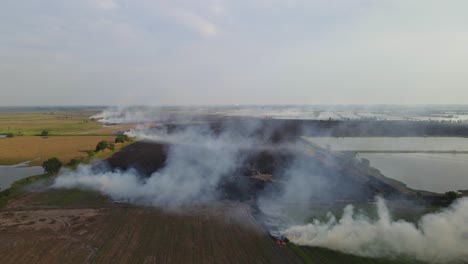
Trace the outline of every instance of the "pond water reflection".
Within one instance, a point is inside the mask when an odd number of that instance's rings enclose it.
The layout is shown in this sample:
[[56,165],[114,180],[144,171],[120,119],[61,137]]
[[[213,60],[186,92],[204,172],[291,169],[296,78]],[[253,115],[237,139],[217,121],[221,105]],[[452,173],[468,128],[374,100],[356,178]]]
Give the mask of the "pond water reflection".
[[[310,142],[316,144],[322,147],[337,151],[358,151],[359,157],[368,159],[373,167],[377,168],[386,176],[400,181],[406,184],[409,188],[439,192],[444,192],[454,190],[464,190],[468,189],[468,153],[468,138],[456,137],[346,137],[342,138],[332,137],[320,137],[316,138],[304,138]],[[432,151],[441,152],[458,152],[457,154],[447,153],[428,153]],[[373,151],[381,153],[366,153],[366,151]]]
[[27,162],[22,163],[15,165],[8,166],[0,165],[0,190],[6,189],[10,187],[12,183],[23,178],[44,173],[43,167],[39,166],[35,166],[29,167]]

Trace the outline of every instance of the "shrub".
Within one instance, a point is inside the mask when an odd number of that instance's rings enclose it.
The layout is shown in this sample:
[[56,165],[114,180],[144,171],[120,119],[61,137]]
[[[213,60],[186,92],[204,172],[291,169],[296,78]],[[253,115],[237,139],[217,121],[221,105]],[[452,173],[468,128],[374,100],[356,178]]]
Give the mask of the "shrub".
[[89,158],[93,157],[95,154],[96,153],[92,150],[87,150],[86,152]]
[[118,135],[115,140],[115,143],[122,143],[126,142],[130,140],[128,136],[126,135]]
[[58,159],[54,157],[55,158],[51,158],[44,162],[43,162],[42,166],[46,172],[55,174],[56,173],[59,171],[62,166],[62,162]]
[[103,140],[99,142],[98,143],[96,146],[96,150],[94,151],[98,152],[102,150],[104,150],[108,148],[109,148],[109,142],[108,142],[104,140]]
[[77,158],[73,158],[68,162],[67,166],[74,167],[76,167],[82,160],[83,159]]
[[460,197],[460,196],[457,192],[453,191],[448,191],[450,192],[446,192],[445,194],[450,201],[452,201]]
[[49,132],[46,130],[44,130],[40,133],[40,137],[41,136],[45,137],[49,135]]
[[14,136],[14,134],[12,133],[7,133],[6,136],[8,138],[13,138]]

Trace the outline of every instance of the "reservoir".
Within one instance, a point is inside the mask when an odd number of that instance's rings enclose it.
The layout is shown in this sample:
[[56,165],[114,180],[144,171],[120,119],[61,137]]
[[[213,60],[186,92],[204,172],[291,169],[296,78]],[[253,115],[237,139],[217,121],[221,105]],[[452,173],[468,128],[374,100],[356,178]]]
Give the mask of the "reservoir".
[[386,176],[400,181],[404,183],[410,188],[420,190],[424,190],[442,193],[454,190],[464,190],[468,189],[468,138],[454,137],[347,137],[343,138],[331,137],[312,137],[310,138],[303,138],[309,142],[334,151],[354,151],[358,152],[358,157],[368,159],[371,166],[377,168]]
[[468,189],[468,154],[446,154],[406,153],[363,153],[358,156],[369,160],[371,166],[377,168],[386,176],[400,181],[404,183],[409,187],[413,189],[424,190],[441,193],[454,190],[464,190]]
[[27,162],[14,165],[8,166],[0,165],[0,191],[6,189],[10,187],[12,183],[23,178],[44,173],[44,169],[40,166],[36,166],[28,167],[28,163]]
[[330,148],[332,150],[342,151],[346,150],[357,151],[420,151],[468,151],[468,138],[456,137],[307,137],[306,140],[326,148]]

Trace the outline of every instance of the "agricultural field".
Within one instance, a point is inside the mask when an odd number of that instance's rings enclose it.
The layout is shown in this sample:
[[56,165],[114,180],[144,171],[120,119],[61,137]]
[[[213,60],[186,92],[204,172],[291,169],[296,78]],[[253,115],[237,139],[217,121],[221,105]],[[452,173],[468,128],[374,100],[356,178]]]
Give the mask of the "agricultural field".
[[411,260],[401,259],[391,260],[359,257],[322,248],[298,246],[290,243],[286,246],[276,244],[254,217],[248,204],[237,202],[219,202],[208,205],[195,204],[176,210],[164,210],[121,203],[114,203],[101,193],[74,189],[48,189],[54,178],[51,174],[23,179],[14,185],[7,196],[2,197],[4,192],[0,192],[0,255],[3,263],[130,263],[371,263],[382,264],[405,263],[417,263]]
[[113,203],[98,193],[73,189],[69,190],[49,190],[22,193],[0,210],[0,254],[3,263],[21,263],[25,262],[44,263],[211,263],[377,263],[381,264],[406,263],[415,263],[410,261],[363,258],[320,248],[298,246],[291,244],[285,246],[277,245],[259,225],[253,217],[250,208],[247,204],[232,202],[222,202],[211,205],[195,205],[175,211],[163,211],[159,209]]
[[[60,190],[30,193],[19,196],[0,211],[0,231],[2,235],[0,239],[0,254],[3,263],[21,263],[25,262],[46,263],[82,263],[86,262],[101,263],[274,263],[302,263],[301,259],[286,247],[276,245],[256,224],[250,213],[249,207],[243,204],[234,203],[209,206],[194,205],[186,210],[170,211],[112,203],[98,194],[75,190],[64,191]],[[91,199],[83,199],[87,195]]]
[[20,136],[22,137],[6,138],[0,138],[0,149],[3,149],[0,153],[0,164],[5,165],[11,165],[20,163],[26,161],[31,161],[29,165],[40,165],[44,161],[51,157],[56,157],[62,161],[67,162],[73,158],[87,157],[87,151],[95,149],[97,143],[102,140],[114,141],[115,136],[54,136],[48,137],[26,136]]
[[75,133],[81,133],[98,129],[102,126],[97,122],[90,120],[89,117],[96,113],[92,112],[77,112],[61,111],[59,112],[0,112],[0,133],[12,133],[15,135],[36,135],[41,133],[41,131],[46,130],[51,134],[58,134],[56,135]]
[[25,136],[31,136],[38,135],[45,130],[49,132],[49,136],[60,135],[107,135],[117,131],[131,129],[134,125],[118,125],[105,127],[100,123],[95,120],[90,119],[90,117],[99,112],[89,111],[65,111],[33,112],[0,112],[0,134],[6,134],[11,133],[16,136],[24,135]]
[[[67,162],[73,158],[82,158],[88,156],[87,151],[94,150],[98,141],[105,140],[113,142],[115,138],[113,133],[130,129],[135,125],[126,125],[104,126],[100,123],[89,118],[98,111],[81,110],[83,111],[52,110],[50,109],[46,111],[33,110],[15,111],[0,111],[0,134],[13,134],[12,138],[5,137],[0,139],[0,165],[12,165],[27,161],[31,161],[29,165],[40,165],[45,160],[51,157],[57,157],[63,162]],[[38,136],[43,131],[48,131],[47,136]],[[119,148],[120,144],[115,146]]]
[[[162,209],[113,202],[102,193],[77,189],[50,189],[55,176],[50,174],[22,178],[7,189],[0,192],[0,263],[380,263],[415,263],[408,260],[396,260],[364,258],[320,248],[298,246],[293,244],[279,245],[272,240],[263,226],[254,216],[248,203],[222,201],[207,205],[194,204],[175,210]],[[100,140],[114,141],[114,132],[130,129],[134,125],[120,125],[107,127],[89,118],[95,112],[85,111],[58,111],[54,112],[0,112],[0,134],[13,133],[13,138],[0,138],[0,164],[15,164],[29,160],[31,165],[39,165],[49,157],[57,157],[65,163],[74,158],[87,158]],[[117,144],[114,151],[107,150],[95,154],[92,158],[105,158],[132,142]],[[338,212],[338,208],[320,204],[314,208],[314,212],[323,213],[327,211]],[[46,136],[36,136],[44,130],[50,133]]]

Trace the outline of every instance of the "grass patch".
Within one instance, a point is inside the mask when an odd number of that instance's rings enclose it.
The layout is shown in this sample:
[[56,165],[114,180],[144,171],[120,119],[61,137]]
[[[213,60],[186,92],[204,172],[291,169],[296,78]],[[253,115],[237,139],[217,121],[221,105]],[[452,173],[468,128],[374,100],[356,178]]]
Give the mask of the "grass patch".
[[31,184],[37,182],[41,180],[46,181],[51,181],[54,175],[50,174],[46,173],[46,174],[32,176],[24,178],[14,182],[11,186],[11,187],[0,192],[0,208],[4,207],[10,200],[13,200],[18,198],[25,194],[27,192],[24,187],[29,184]]
[[[50,189],[39,192],[35,192],[32,200],[28,202],[27,206],[40,207],[76,207],[87,206],[92,207],[101,205],[108,202],[108,198],[97,192],[78,189]],[[27,187],[43,180],[43,186],[50,186],[55,175],[49,174],[43,174],[41,175],[31,176],[14,182],[11,187],[0,192],[0,208],[6,206],[9,201],[21,198],[22,197],[27,194],[31,194]]]
[[93,207],[98,206],[104,204],[108,202],[108,198],[104,196],[97,192],[78,189],[51,189],[44,192],[37,193],[34,197],[34,201],[30,204],[31,206],[46,207],[82,207],[80,206]]

